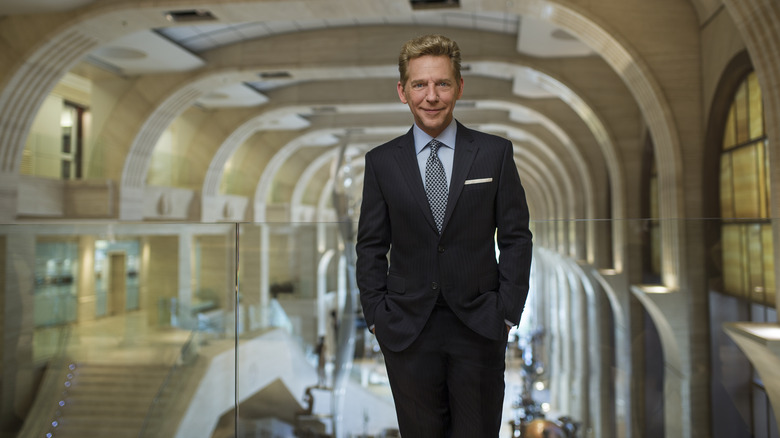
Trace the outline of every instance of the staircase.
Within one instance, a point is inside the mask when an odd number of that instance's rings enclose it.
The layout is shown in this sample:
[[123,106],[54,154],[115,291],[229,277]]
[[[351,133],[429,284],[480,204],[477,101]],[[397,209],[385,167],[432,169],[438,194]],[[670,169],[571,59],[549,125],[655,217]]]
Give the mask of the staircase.
[[144,420],[154,399],[170,368],[160,365],[126,365],[122,366],[112,365],[78,364],[68,375],[60,401],[51,400],[52,404],[61,406],[55,417],[58,426],[50,428],[53,438],[101,438],[105,437],[120,438],[137,438],[142,428]]

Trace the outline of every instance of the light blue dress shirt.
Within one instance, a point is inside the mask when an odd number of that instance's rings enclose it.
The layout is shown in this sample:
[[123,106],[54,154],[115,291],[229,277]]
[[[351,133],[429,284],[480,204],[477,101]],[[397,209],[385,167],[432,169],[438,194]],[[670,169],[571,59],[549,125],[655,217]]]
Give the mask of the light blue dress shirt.
[[[435,138],[446,147],[439,147],[438,154],[444,168],[446,176],[448,191],[450,187],[454,157],[454,149],[456,142],[457,124],[454,118],[451,123]],[[425,175],[426,163],[430,153],[430,148],[425,147],[434,138],[426,133],[414,123],[413,130],[417,160],[423,183],[425,183]],[[505,320],[505,323],[509,326],[515,325],[513,321]]]
[[[446,147],[440,147],[438,151],[439,158],[443,165],[446,176],[447,186],[449,190],[451,180],[454,157],[454,149],[456,140],[457,128],[457,124],[454,118],[451,122],[436,139]],[[425,175],[426,163],[430,153],[430,148],[426,148],[427,145],[433,138],[422,130],[415,124],[413,127],[413,132],[418,164],[423,182],[425,184]]]

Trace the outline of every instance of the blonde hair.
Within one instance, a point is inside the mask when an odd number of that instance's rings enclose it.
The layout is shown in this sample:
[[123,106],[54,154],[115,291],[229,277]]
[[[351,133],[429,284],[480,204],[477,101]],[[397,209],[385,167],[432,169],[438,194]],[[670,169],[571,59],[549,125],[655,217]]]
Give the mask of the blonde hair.
[[404,87],[408,79],[408,65],[410,60],[423,56],[429,55],[436,56],[446,56],[450,59],[453,70],[455,74],[456,83],[460,84],[461,74],[461,53],[459,47],[456,42],[442,35],[436,34],[430,34],[414,38],[406,42],[402,47],[399,56],[398,65],[401,83]]

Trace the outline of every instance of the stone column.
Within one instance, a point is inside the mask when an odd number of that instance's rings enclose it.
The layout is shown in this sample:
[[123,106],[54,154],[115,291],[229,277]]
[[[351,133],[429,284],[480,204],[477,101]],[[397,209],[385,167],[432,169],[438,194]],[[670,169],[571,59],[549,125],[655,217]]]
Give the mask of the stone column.
[[79,235],[78,252],[78,257],[79,263],[77,281],[77,321],[80,323],[96,319],[96,303],[95,274],[94,270],[95,262],[95,245],[96,239],[94,235]]
[[588,355],[588,349],[594,347],[589,341],[588,309],[586,305],[586,295],[582,283],[573,270],[570,274],[572,304],[572,320],[574,356],[573,361],[574,367],[573,372],[572,393],[574,397],[572,414],[576,421],[581,421],[583,428],[589,427],[589,405],[588,401],[589,395],[589,374],[591,370],[589,366]]
[[294,242],[291,246],[293,253],[293,270],[294,280],[297,285],[296,293],[299,298],[314,298],[316,295],[316,284],[317,262],[320,255],[317,250],[317,230],[313,225],[307,224],[301,224],[293,227],[294,233]]
[[[193,237],[190,229],[186,228],[179,232],[178,241],[178,291],[177,295],[180,312],[179,318],[184,318],[181,323],[188,324],[184,327],[193,327],[191,317],[193,316],[191,311],[193,303],[193,267],[192,269],[193,261]],[[181,313],[186,311],[186,315]]]
[[167,310],[176,311],[169,308],[166,303],[170,304],[178,295],[179,267],[179,245],[177,236],[147,236],[142,239],[141,262],[141,279],[140,284],[141,308],[147,310],[147,321],[150,326],[167,325],[171,323],[171,316]]
[[199,287],[204,290],[210,291],[212,300],[216,300],[215,305],[224,312],[225,333],[234,333],[237,312],[235,300],[235,271],[237,267],[235,263],[235,228],[231,226],[228,232],[211,235],[201,235],[196,238],[200,247],[200,264],[198,268]]
[[15,173],[0,171],[0,223],[10,223],[16,221],[17,206],[19,175]]
[[610,385],[611,356],[604,352],[613,353],[609,340],[612,327],[608,300],[599,286],[591,277],[586,276],[591,292],[587,294],[589,347],[589,418],[588,423],[593,432],[591,436],[600,437],[609,437],[614,436],[612,427],[614,416],[610,413],[614,412],[614,400],[611,394]]
[[0,237],[0,300],[2,345],[0,345],[0,369],[2,373],[0,380],[0,432],[14,430],[19,426],[33,400],[33,347],[34,325],[33,315],[34,297],[35,235],[26,231],[25,227],[4,227],[5,234]]
[[239,264],[240,280],[239,287],[241,303],[248,313],[247,329],[252,330],[261,328],[263,309],[261,305],[261,265],[263,257],[261,251],[261,226],[254,224],[241,224],[240,229],[239,250],[240,248]]
[[269,263],[270,233],[269,226],[265,223],[260,225],[260,307],[261,311],[260,326],[264,328],[268,327],[270,320],[269,305],[270,307],[270,294]]
[[557,292],[559,301],[557,306],[559,310],[558,317],[560,323],[558,334],[561,364],[560,368],[561,374],[560,378],[561,382],[560,405],[551,407],[557,411],[569,415],[573,415],[573,403],[572,396],[574,379],[576,378],[576,373],[574,363],[574,350],[575,338],[573,320],[572,296],[573,291],[570,289],[566,271],[563,265],[564,260],[559,257],[557,271]]

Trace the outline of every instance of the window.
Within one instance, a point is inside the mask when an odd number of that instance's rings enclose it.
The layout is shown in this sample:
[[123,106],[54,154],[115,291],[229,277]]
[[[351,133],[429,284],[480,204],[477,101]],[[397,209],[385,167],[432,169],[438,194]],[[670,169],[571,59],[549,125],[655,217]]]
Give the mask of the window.
[[62,112],[60,120],[61,136],[61,165],[60,178],[67,179],[81,178],[82,127],[82,118],[84,109],[68,102],[63,102]]
[[724,130],[720,170],[720,206],[723,223],[721,230],[723,273],[723,287],[725,293],[767,305],[774,305],[775,299],[774,256],[770,218],[770,206],[769,161],[766,154],[768,142],[764,126],[764,116],[761,92],[755,72],[751,72],[739,85],[730,108]]

